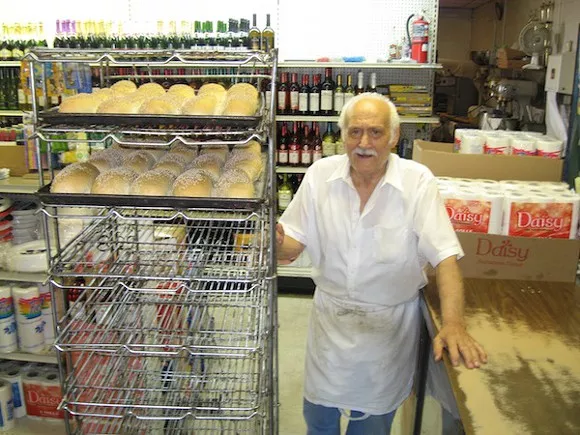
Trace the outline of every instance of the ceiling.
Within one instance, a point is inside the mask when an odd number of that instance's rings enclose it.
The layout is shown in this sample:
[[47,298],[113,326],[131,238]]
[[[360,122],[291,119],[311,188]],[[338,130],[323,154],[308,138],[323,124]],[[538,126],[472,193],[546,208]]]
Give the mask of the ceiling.
[[473,9],[491,1],[492,0],[440,0],[439,3],[440,8],[456,8]]

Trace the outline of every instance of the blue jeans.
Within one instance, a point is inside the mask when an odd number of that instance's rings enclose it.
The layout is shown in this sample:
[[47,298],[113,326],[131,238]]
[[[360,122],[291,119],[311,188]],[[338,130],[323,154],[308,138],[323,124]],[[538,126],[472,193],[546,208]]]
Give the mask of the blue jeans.
[[[340,435],[340,423],[341,411],[337,408],[331,408],[314,404],[304,398],[303,407],[303,413],[307,426],[307,435]],[[386,435],[390,434],[391,426],[397,410],[390,413],[381,415],[369,415],[365,417],[364,413],[357,411],[351,411],[350,416],[350,420],[347,427],[346,435]]]

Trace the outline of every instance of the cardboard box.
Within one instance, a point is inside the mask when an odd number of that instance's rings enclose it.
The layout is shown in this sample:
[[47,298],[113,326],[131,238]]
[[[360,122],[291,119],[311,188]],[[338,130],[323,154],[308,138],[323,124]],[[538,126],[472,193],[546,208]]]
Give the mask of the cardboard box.
[[580,252],[580,242],[576,240],[548,239],[513,237],[476,233],[462,233],[458,232],[457,235],[466,255],[458,262],[465,278],[477,278],[562,282],[574,282],[576,278],[577,265]]
[[0,145],[0,167],[9,168],[11,176],[21,176],[29,173],[29,170],[26,157],[26,151],[24,146],[13,144],[15,145]]
[[415,140],[413,150],[413,160],[425,165],[437,176],[444,176],[464,178],[480,178],[498,180],[551,181],[560,181],[563,169],[563,161],[559,159],[554,159],[532,156],[491,155],[485,154],[461,154],[453,152],[453,144]]
[[[565,282],[575,282],[580,248],[580,241],[576,240],[515,237],[476,233],[456,232],[465,254],[459,263],[464,276],[470,278],[506,279],[519,280]],[[498,180],[511,179],[529,181],[561,181],[563,160],[529,156],[477,155],[453,153],[453,144],[415,140],[413,151],[413,159],[429,167],[436,176],[444,176],[464,178],[480,178]]]

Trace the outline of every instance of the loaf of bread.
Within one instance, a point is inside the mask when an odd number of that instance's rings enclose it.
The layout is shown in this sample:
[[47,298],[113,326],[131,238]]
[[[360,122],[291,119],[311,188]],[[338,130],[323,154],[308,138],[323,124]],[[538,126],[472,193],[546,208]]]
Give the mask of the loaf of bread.
[[161,169],[170,172],[176,176],[177,176],[184,172],[185,164],[180,162],[177,160],[162,160],[155,165],[152,169]]
[[56,175],[51,184],[51,192],[56,193],[74,193],[87,194],[91,192],[92,186],[95,180],[100,174],[99,170],[93,165],[87,162],[80,163],[77,163],[67,166]]
[[221,175],[223,163],[222,159],[218,156],[214,154],[205,154],[199,156],[193,160],[190,164],[188,168],[195,169],[202,169],[211,173],[214,177],[218,177]]
[[145,151],[136,151],[130,154],[124,159],[123,163],[123,167],[130,169],[140,174],[146,172],[152,167],[155,162],[155,160],[153,156]]
[[210,178],[202,171],[191,169],[180,175],[174,182],[172,192],[174,196],[185,197],[209,197],[211,194],[213,186]]
[[249,98],[237,97],[227,99],[222,113],[223,116],[251,116],[255,115],[258,106],[257,104],[257,100],[253,100]]
[[240,169],[247,173],[247,174],[253,182],[258,179],[262,173],[263,165],[262,161],[261,156],[254,154],[256,153],[238,153],[233,155],[225,164],[225,169],[228,170],[234,168]]
[[179,108],[176,103],[169,100],[165,98],[160,97],[156,97],[147,100],[140,106],[139,111],[140,114],[155,114],[160,115],[179,114],[180,112]]
[[201,148],[200,155],[207,155],[209,154],[214,155],[219,158],[222,162],[226,161],[229,155],[229,147],[226,145],[209,145]]
[[98,106],[97,113],[110,114],[137,114],[141,103],[140,101],[124,97],[116,97],[107,100],[103,102]]
[[198,92],[198,96],[208,95],[213,95],[219,98],[225,97],[227,91],[222,85],[215,83],[206,83],[200,87]]
[[117,167],[101,174],[96,178],[92,186],[91,193],[96,194],[126,195],[130,193],[132,184],[139,175],[134,171],[124,167]]
[[218,106],[218,98],[213,95],[204,95],[189,99],[182,105],[181,110],[182,114],[187,115],[214,115],[215,112]]
[[173,183],[176,177],[173,172],[162,169],[153,169],[142,174],[134,181],[131,187],[131,194],[151,196],[165,196],[171,194]]
[[247,144],[237,145],[235,145],[232,150],[232,155],[234,155],[240,153],[253,153],[257,155],[261,155],[262,151],[262,147],[260,143],[254,140],[250,140]]
[[176,146],[171,148],[167,155],[167,158],[170,158],[170,156],[178,156],[186,165],[190,163],[198,156],[197,148],[190,148],[183,146]]
[[218,184],[213,191],[213,195],[217,197],[230,198],[245,198],[247,199],[255,197],[255,189],[253,183],[237,182],[239,183],[226,183]]
[[113,84],[110,88],[112,90],[117,93],[124,93],[122,94],[134,92],[138,89],[135,83],[131,81],[127,80],[120,80]]
[[159,96],[163,96],[166,92],[164,88],[160,84],[153,82],[142,84],[137,90],[138,93],[145,94],[151,97]]
[[229,88],[227,92],[227,97],[238,96],[245,97],[249,99],[257,100],[259,96],[258,90],[252,85],[248,83],[236,83]]

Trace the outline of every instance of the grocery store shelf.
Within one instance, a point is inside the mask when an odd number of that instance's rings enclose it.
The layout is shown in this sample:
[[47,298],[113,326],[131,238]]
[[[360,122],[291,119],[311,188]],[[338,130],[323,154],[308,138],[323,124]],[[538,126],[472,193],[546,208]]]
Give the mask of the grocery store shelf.
[[0,110],[0,116],[23,116],[25,112],[24,112],[20,110]]
[[11,353],[0,353],[0,359],[5,359],[9,360],[30,362],[41,363],[58,364],[55,351],[51,351],[44,354],[36,354],[15,352]]
[[0,67],[20,67],[21,63],[20,61],[0,61]]
[[0,194],[3,193],[31,194],[36,193],[39,187],[39,178],[33,178],[10,177],[7,179],[0,180]]
[[[339,118],[338,116],[324,116],[302,115],[276,115],[276,121],[302,121],[325,122],[337,122]],[[440,122],[439,117],[406,117],[400,116],[400,124],[436,124]]]
[[277,266],[277,275],[281,277],[292,277],[309,278],[311,277],[312,269],[309,267],[305,267],[283,266]]
[[29,417],[25,417],[16,419],[14,428],[3,433],[10,435],[28,435],[49,434],[53,435],[66,434],[64,420],[49,420],[45,419],[39,420],[34,420]]
[[355,69],[371,68],[378,69],[382,68],[403,69],[420,69],[424,70],[435,69],[441,69],[443,65],[437,64],[424,64],[401,62],[381,62],[377,63],[365,62],[327,62],[305,61],[282,61],[278,63],[279,68],[357,68]]
[[276,172],[279,173],[290,173],[295,174],[302,173],[306,173],[306,172],[308,168],[306,167],[301,167],[281,166],[277,166],[276,168]]
[[29,282],[42,283],[46,281],[47,277],[47,273],[33,273],[19,272],[0,270],[0,280],[14,281],[21,282]]

